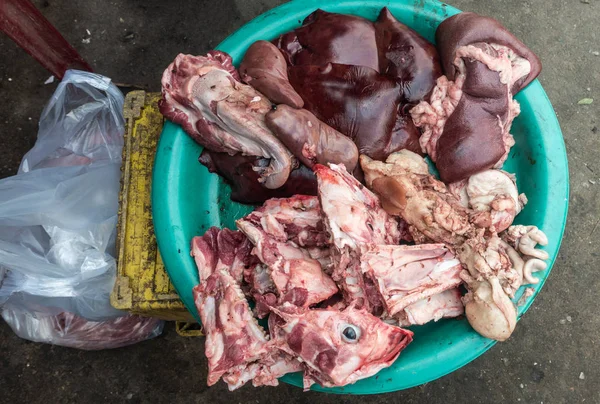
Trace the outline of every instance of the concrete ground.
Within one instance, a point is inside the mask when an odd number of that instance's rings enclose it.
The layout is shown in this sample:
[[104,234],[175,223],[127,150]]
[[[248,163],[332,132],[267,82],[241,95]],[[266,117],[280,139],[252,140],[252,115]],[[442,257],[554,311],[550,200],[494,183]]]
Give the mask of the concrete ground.
[[[167,403],[212,402],[235,403],[284,402],[411,403],[600,403],[600,318],[596,305],[600,297],[600,281],[598,275],[600,228],[600,55],[600,0],[515,0],[493,1],[454,0],[451,5],[498,18],[541,57],[544,69],[540,78],[558,114],[568,151],[571,180],[571,210],[563,245],[551,276],[530,310],[519,323],[513,336],[470,364],[441,379],[410,390],[379,396],[356,397],[303,393],[299,389],[285,385],[275,388],[244,388],[232,393],[227,392],[224,383],[207,389],[203,339],[181,339],[170,325],[160,338],[127,348],[102,352],[86,352],[32,343],[18,339],[4,322],[0,323],[0,400],[7,403],[130,402]],[[254,17],[281,2],[277,0],[162,1],[35,0],[43,13],[99,72],[118,82],[159,90],[161,72],[179,52],[202,53],[217,45],[224,37]],[[34,144],[37,131],[36,121],[56,84],[43,85],[49,74],[7,38],[0,35],[0,92],[5,101],[0,113],[0,178],[15,174],[22,155]],[[592,105],[577,105],[581,98],[595,98]]]

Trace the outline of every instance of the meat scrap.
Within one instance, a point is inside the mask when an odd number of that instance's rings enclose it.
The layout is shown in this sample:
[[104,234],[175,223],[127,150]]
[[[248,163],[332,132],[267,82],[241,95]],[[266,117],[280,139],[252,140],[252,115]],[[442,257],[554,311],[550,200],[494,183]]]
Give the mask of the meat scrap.
[[223,52],[213,51],[206,56],[195,56],[180,54],[166,69],[162,78],[162,99],[159,104],[160,111],[165,117],[182,126],[187,133],[197,142],[212,151],[233,154],[240,153],[251,156],[259,156],[271,159],[267,167],[254,167],[260,173],[259,180],[266,187],[272,189],[278,188],[285,184],[292,169],[293,162],[291,154],[265,125],[265,114],[271,110],[271,103],[253,88],[240,82],[231,64],[231,57]]
[[269,319],[269,329],[273,343],[281,350],[293,356],[300,358],[305,365],[304,387],[307,391],[314,382],[326,387],[343,386],[374,375],[380,370],[391,365],[405,347],[412,341],[413,332],[387,324],[364,309],[357,309],[351,306],[341,311],[334,309],[317,309],[309,310],[286,304],[274,310],[274,314]]
[[436,41],[445,75],[439,78],[429,101],[423,101],[410,111],[414,122],[423,132],[420,142],[422,148],[434,161],[443,181],[447,183],[458,182],[486,169],[501,167],[515,141],[509,132],[513,119],[520,113],[519,104],[512,98],[541,72],[541,65],[538,57],[496,20],[471,13],[461,13],[447,19],[440,24],[436,32]]
[[300,248],[289,243],[280,241],[268,235],[262,228],[260,224],[247,219],[241,219],[236,222],[238,227],[252,242],[255,246],[255,254],[269,269],[270,275],[279,293],[281,299],[278,303],[290,302],[298,306],[310,306],[325,300],[336,293],[338,289],[329,276],[324,273],[320,263]]
[[536,284],[540,281],[532,275],[535,272],[547,269],[547,263],[545,262],[549,257],[549,253],[536,247],[539,245],[544,246],[548,244],[547,236],[535,226],[530,226],[516,225],[508,228],[501,236],[505,242],[514,248],[510,256],[512,263],[522,274],[523,283]]
[[516,216],[522,209],[526,203],[527,199],[524,194],[519,194],[517,189],[515,176],[499,169],[490,169],[471,176],[465,182],[463,199],[467,204],[474,211],[471,216],[471,222],[475,223],[478,227],[490,228],[499,233],[507,229],[513,222]]
[[[546,268],[547,253],[536,248],[537,244],[546,245],[546,236],[534,226],[510,226],[525,197],[519,196],[512,176],[496,170],[485,171],[464,182],[452,184],[450,192],[446,185],[427,174],[423,174],[424,166],[418,163],[419,156],[406,152],[393,154],[384,164],[361,155],[360,160],[368,185],[381,197],[382,205],[389,214],[401,216],[408,224],[410,232],[418,244],[434,242],[442,243],[454,253],[466,269],[458,272],[468,291],[463,300],[466,316],[473,328],[483,336],[502,341],[510,336],[516,324],[516,309],[511,299],[522,285],[538,282],[532,273]],[[373,258],[373,268],[391,268],[387,265],[377,264],[377,259],[382,259],[383,255]],[[499,237],[496,230],[507,228]],[[384,302],[387,296],[383,291]],[[404,246],[394,246],[398,249]]]
[[316,196],[296,195],[290,198],[270,199],[245,218],[261,224],[263,230],[280,241],[289,241],[298,246],[308,249],[313,247],[328,248],[330,244],[329,236],[326,231],[319,200]]
[[[214,385],[221,377],[228,385],[229,389],[233,390],[252,380],[254,386],[279,384],[277,379],[286,373],[300,370],[300,365],[286,355],[276,355],[268,336],[253,316],[247,300],[242,291],[239,280],[234,277],[236,263],[240,253],[239,247],[247,241],[243,234],[226,229],[211,228],[204,236],[193,238],[191,251],[196,263],[199,273],[200,282],[193,290],[196,305],[206,336],[205,351],[209,364],[208,386]],[[243,248],[244,253],[250,250]],[[239,243],[234,242],[241,239]]]
[[360,161],[368,184],[380,197],[382,205],[389,214],[400,216],[408,223],[411,234],[417,243],[426,243],[430,241],[436,243],[443,243],[452,248],[463,243],[474,230],[470,220],[468,209],[463,207],[455,197],[447,189],[444,183],[437,180],[430,174],[418,174],[424,170],[423,164],[416,164],[418,158],[424,163],[421,157],[413,153],[406,151],[402,154],[397,154],[393,156],[390,163],[383,164],[361,155]]
[[408,306],[395,317],[400,326],[422,325],[432,321],[436,322],[443,318],[454,318],[463,315],[465,310],[462,300],[462,296],[458,288],[454,288],[422,299]]
[[268,189],[259,182],[261,171],[269,168],[270,159],[254,156],[245,156],[238,154],[232,156],[227,153],[216,153],[205,148],[202,152],[199,159],[200,163],[206,166],[209,172],[218,174],[231,188],[231,200],[240,203],[254,205],[260,204],[271,198],[286,198],[297,194],[308,195],[317,195],[317,182],[313,171],[302,164],[292,170],[284,185],[276,189]]
[[245,236],[241,232],[228,229],[220,229],[216,227],[211,227],[203,236],[193,238],[191,245],[191,254],[194,258],[199,271],[200,280],[207,279],[215,269],[226,269],[237,283],[241,282],[246,267],[252,263],[251,251],[253,246]]
[[[277,289],[278,303],[289,302],[299,306],[311,306],[327,299],[339,291],[333,280],[324,271],[319,260],[310,255],[318,256],[317,250],[328,249],[328,238],[324,231],[319,202],[317,197],[297,196],[289,199],[272,199],[246,217],[236,221],[237,227],[245,234],[255,247],[254,254],[268,269],[268,275]],[[266,313],[263,309],[266,303],[274,304],[271,290],[266,290],[264,294],[255,294],[259,317],[264,317]],[[255,271],[262,271],[253,277],[264,278],[264,268],[256,266]],[[266,281],[261,282],[266,285]]]
[[230,373],[241,375],[246,371],[251,363],[268,354],[268,337],[253,317],[247,301],[238,284],[226,268],[218,268],[209,264],[216,261],[218,257],[211,256],[209,251],[202,250],[196,261],[201,277],[201,283],[194,288],[195,301],[203,326],[206,337],[205,351],[209,364],[208,386],[213,385],[223,376]]
[[369,246],[384,244],[398,244],[400,239],[399,224],[383,210],[377,197],[347,172],[343,166],[333,165],[328,166],[316,165],[315,170],[319,185],[319,198],[325,219],[325,226],[332,238],[331,254],[333,270],[332,277],[341,289],[346,302],[354,304],[359,308],[365,308],[373,313],[382,314],[384,308],[382,300],[375,284],[361,273],[359,260],[362,253]]
[[377,286],[385,304],[387,316],[395,317],[402,313],[406,308],[417,302],[456,287],[462,282],[460,275],[462,268],[461,264],[448,250],[443,244],[422,244],[413,246],[395,245],[381,245],[372,247],[362,254],[360,258],[360,266],[362,273],[370,277]]

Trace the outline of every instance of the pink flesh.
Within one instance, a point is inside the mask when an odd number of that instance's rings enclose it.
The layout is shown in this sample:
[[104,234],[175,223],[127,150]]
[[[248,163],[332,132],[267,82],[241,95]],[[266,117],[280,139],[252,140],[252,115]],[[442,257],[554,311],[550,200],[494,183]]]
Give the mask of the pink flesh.
[[271,277],[279,293],[281,301],[288,301],[299,306],[309,306],[321,302],[339,291],[332,279],[324,273],[318,260],[311,258],[309,251],[296,245],[292,240],[305,244],[314,242],[315,238],[301,235],[303,233],[316,233],[318,237],[321,232],[317,232],[317,227],[322,227],[320,214],[318,214],[318,200],[313,197],[296,197],[287,199],[271,200],[263,207],[236,222],[238,227],[252,242],[255,246],[255,254],[263,263],[269,267]]
[[209,365],[208,386],[213,385],[224,375],[232,371],[243,373],[249,364],[258,360],[269,351],[268,340],[263,330],[252,316],[248,303],[236,282],[226,270],[217,270],[202,283],[194,288],[196,306],[200,316],[206,337],[205,350]]
[[238,283],[242,281],[243,273],[246,265],[251,260],[250,256],[252,245],[246,237],[240,232],[227,229],[219,229],[212,226],[203,236],[193,238],[191,246],[191,254],[194,258],[199,272],[200,282],[202,283],[216,270],[223,269],[227,270]]
[[196,141],[213,152],[226,152],[232,155],[239,152],[245,155],[266,157],[271,159],[269,166],[261,170],[261,180],[268,189],[280,188],[286,181],[291,171],[291,154],[266,126],[265,114],[271,110],[271,103],[263,96],[251,87],[241,83],[228,55],[219,51],[213,51],[204,56],[178,55],[174,62],[164,71],[162,79],[162,99],[159,105],[162,114],[170,120],[183,126],[184,130]]
[[447,249],[443,244],[422,244],[413,246],[400,246],[396,245],[378,246],[373,247],[363,254],[361,258],[361,270],[375,281],[383,298],[389,315],[395,316],[408,306],[420,300],[458,286],[461,282],[460,273],[462,269],[460,263]]
[[371,192],[346,171],[344,167],[332,164],[329,168],[322,165],[316,165],[315,169],[319,186],[319,197],[325,218],[325,225],[334,240],[331,249],[333,269],[332,277],[338,284],[342,290],[347,304],[354,302],[360,307],[364,307],[376,313],[380,312],[382,307],[381,298],[368,278],[366,283],[359,266],[359,257],[363,249],[371,245],[399,243],[401,234],[397,222],[384,211],[376,195]]
[[347,172],[343,166],[331,164],[329,168],[322,165],[316,165],[314,169],[317,176],[319,188],[319,198],[325,218],[325,224],[332,236],[334,245],[340,249],[347,246],[355,250],[359,245],[382,244],[397,244],[400,236],[397,222],[383,210],[378,197]]
[[259,362],[252,363],[248,366],[239,366],[235,368],[222,378],[228,385],[230,391],[235,390],[251,380],[254,387],[263,386],[278,386],[278,378],[288,373],[303,371],[303,368],[300,362],[284,352],[272,348],[273,354],[267,355]]
[[275,198],[267,200],[264,204],[249,215],[254,220],[259,220],[264,231],[275,238],[280,241],[290,241],[301,247],[311,248],[312,247],[329,247],[329,238],[325,230],[323,222],[323,216],[318,198],[314,196],[296,195],[289,198]]
[[[278,347],[291,355],[299,357],[306,364],[305,385],[309,385],[314,381],[324,386],[343,386],[373,375],[382,369],[391,365],[401,352],[412,340],[413,332],[387,324],[365,310],[349,307],[341,311],[333,309],[319,309],[307,310],[288,305],[284,305],[276,310],[269,320],[269,327],[273,341]],[[342,331],[350,325],[356,328],[358,338],[350,343],[342,337]]]
[[[253,317],[247,301],[240,288],[241,272],[239,279],[235,278],[240,270],[247,272],[251,269],[245,265],[248,261],[250,251],[248,239],[241,233],[225,229],[210,228],[202,237],[195,237],[192,242],[192,253],[198,268],[201,283],[194,288],[195,301],[206,336],[205,350],[209,363],[208,385],[213,385],[222,377],[232,391],[252,379],[254,385],[277,385],[277,378],[288,372],[299,370],[298,363],[283,355],[272,356],[275,349],[269,342],[265,333]],[[260,283],[265,280],[256,280]]]
[[462,302],[460,291],[456,287],[420,300],[406,307],[398,316],[398,321],[401,326],[420,325],[433,321],[437,321],[443,318],[448,318],[457,317],[464,314],[464,306]]

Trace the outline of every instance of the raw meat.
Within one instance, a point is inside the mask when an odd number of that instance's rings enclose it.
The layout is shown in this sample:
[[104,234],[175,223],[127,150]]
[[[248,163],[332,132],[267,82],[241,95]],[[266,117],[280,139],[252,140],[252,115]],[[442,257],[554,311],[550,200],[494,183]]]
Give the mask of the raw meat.
[[[319,260],[313,258],[312,254],[322,259],[324,254],[319,255],[318,250],[329,250],[328,237],[324,230],[319,202],[317,197],[301,196],[285,199],[272,199],[244,218],[237,221],[237,226],[251,241],[255,246],[254,253],[268,268],[268,275],[271,279],[279,297],[276,302],[290,302],[299,306],[311,306],[327,299],[338,292],[336,285],[324,271]],[[267,303],[274,304],[274,295],[260,265],[256,268],[252,281],[260,280],[265,293],[254,293],[255,300],[260,301],[257,311],[260,317],[264,317],[264,307]]]
[[359,308],[363,307],[375,314],[382,315],[384,308],[383,301],[372,279],[364,276],[360,270],[360,255],[367,247],[382,244],[398,244],[400,237],[399,224],[383,210],[377,197],[354,178],[341,166],[330,164],[330,168],[316,164],[315,169],[319,184],[319,198],[325,218],[325,225],[332,239],[331,255],[333,270],[332,276],[342,290],[346,302],[354,304]]
[[[453,195],[448,192],[444,184],[436,180],[430,175],[422,175],[410,173],[400,175],[382,176],[374,179],[372,183],[372,189],[381,197],[382,205],[389,214],[401,216],[409,225],[409,229],[414,239],[420,244],[431,241],[445,244],[452,248],[463,243],[472,231],[473,227],[469,221],[469,211],[463,207]],[[368,165],[363,165],[363,170],[368,171]]]
[[516,325],[516,307],[510,299],[522,284],[522,268],[514,266],[511,258],[515,252],[509,245],[494,234],[485,238],[481,235],[470,239],[458,248],[458,257],[467,269],[461,275],[467,287],[468,291],[463,300],[468,321],[477,332],[486,337],[500,341],[506,340],[512,333]]
[[512,223],[517,214],[520,212],[527,200],[524,194],[519,195],[515,181],[515,177],[502,170],[487,170],[469,177],[465,188],[468,204],[474,211],[470,220],[479,227],[489,228],[498,233],[507,229]]
[[463,12],[447,19],[439,26],[436,32],[436,41],[444,72],[452,80],[456,75],[456,66],[453,65],[457,49],[461,47],[476,43],[494,43],[511,48],[518,57],[527,61],[530,66],[528,73],[518,75],[511,88],[513,94],[517,93],[525,87],[538,76],[541,70],[541,63],[538,57],[524,44],[496,20],[492,18],[478,15],[471,12]]
[[418,131],[409,118],[404,120],[404,111],[399,107],[401,99],[401,87],[394,79],[387,77],[368,67],[330,63],[325,65],[297,66],[289,66],[289,78],[292,85],[305,101],[305,108],[311,112],[319,119],[350,138],[355,142],[360,153],[375,159],[384,159],[391,153],[405,148],[419,153]]
[[319,199],[325,219],[325,226],[333,238],[333,243],[337,248],[341,249],[347,246],[353,249],[358,249],[362,246],[385,244],[398,244],[399,238],[398,223],[383,210],[377,196],[370,191],[349,174],[343,166],[330,164],[328,168],[320,164],[315,166],[315,172],[317,176],[319,189]]
[[316,382],[325,387],[343,386],[373,375],[382,369],[391,365],[405,347],[412,341],[413,332],[385,323],[365,310],[351,306],[341,311],[334,309],[319,309],[307,310],[288,304],[273,310],[274,314],[269,319],[269,329],[273,342],[277,347],[290,355],[300,358],[305,365],[304,388],[307,389]]
[[246,218],[262,225],[263,230],[276,239],[283,242],[289,241],[298,246],[308,249],[313,247],[322,248],[328,248],[330,244],[328,235],[325,228],[320,203],[317,197],[302,195],[297,195],[291,198],[271,199],[267,201],[253,212]]
[[535,284],[540,281],[536,278],[532,276],[533,272],[544,270],[548,267],[545,261],[549,258],[549,254],[545,251],[537,248],[538,244],[544,246],[548,244],[547,236],[535,226],[530,226],[516,225],[508,228],[506,232],[502,234],[502,238],[515,249],[509,255],[514,266],[518,271],[522,273],[523,283]]
[[328,63],[334,63],[367,67],[379,71],[379,60],[373,23],[361,17],[328,12],[318,9],[306,17],[300,27],[279,37],[274,42],[282,52],[290,66],[313,65],[324,65]]
[[443,318],[451,318],[460,316],[464,314],[464,305],[461,299],[461,294],[458,288],[453,288],[420,300],[406,307],[404,310],[397,314],[396,318],[400,326],[421,325],[425,324],[431,321],[437,321]]
[[[54,315],[46,313],[32,313],[12,304],[4,304],[1,309],[2,317],[18,336],[34,341],[84,350],[99,350],[119,348],[147,340],[161,334],[163,327],[162,319],[148,318],[135,315],[128,315],[103,321],[92,321],[68,312],[64,312]],[[32,330],[36,330],[33,336]]]
[[[201,275],[201,283],[194,288],[195,301],[202,323],[206,337],[205,350],[209,365],[208,386],[214,385],[221,377],[229,375],[245,378],[244,373],[249,371],[249,365],[269,353],[268,337],[253,317],[247,301],[238,284],[226,269],[211,268],[207,266],[199,267],[199,271],[205,274],[206,278]],[[206,256],[206,262],[218,258]]]
[[360,160],[365,176],[366,185],[372,188],[373,181],[378,178],[384,176],[388,176],[403,175],[409,173],[424,175],[429,175],[429,170],[427,164],[424,159],[420,156],[407,150],[402,150],[391,154],[387,157],[386,162],[374,160],[365,155],[360,155]]
[[406,102],[415,104],[430,94],[435,85],[437,78],[442,75],[438,54],[435,47],[416,32],[397,20],[385,6],[381,11],[377,20],[374,25],[376,34],[376,39],[379,57],[379,72],[397,78],[402,87],[404,98]]
[[435,84],[435,79],[441,75],[441,68],[436,48],[416,32],[400,22],[384,7],[375,23],[357,16],[331,13],[318,9],[304,20],[302,26],[281,36],[273,42],[282,50],[290,66],[317,66],[329,63],[367,67],[398,81],[401,86],[401,93],[406,102],[415,103],[430,93]]
[[251,87],[238,81],[237,74],[232,74],[231,58],[222,52],[214,51],[205,56],[178,55],[174,62],[166,68],[162,78],[162,91],[163,97],[159,104],[161,112],[164,116],[176,123],[182,125],[185,131],[200,144],[212,151],[233,154],[240,153],[251,156],[261,156],[271,159],[268,167],[254,167],[260,173],[259,180],[266,188],[275,189],[285,184],[292,169],[293,162],[290,153],[285,147],[267,128],[264,121],[265,115],[271,108],[271,104],[266,98]]
[[[239,280],[232,276],[240,255],[247,256],[246,240],[241,233],[225,229],[212,228],[203,236],[194,238],[192,242],[192,252],[199,272],[200,282],[193,290],[196,305],[206,335],[205,352],[209,363],[208,386],[214,385],[221,377],[228,385],[229,389],[233,390],[252,380],[254,386],[267,385],[277,385],[277,378],[288,372],[300,370],[298,364],[287,356],[276,354],[273,346],[265,332],[252,315],[248,302],[241,289]],[[240,245],[243,245],[244,254],[240,254]]]
[[238,227],[252,242],[255,246],[255,253],[260,260],[269,267],[271,277],[280,295],[279,303],[290,302],[295,305],[307,307],[325,300],[339,291],[329,276],[324,273],[319,262],[311,257],[303,249],[285,241],[279,241],[264,231],[260,223],[248,218],[236,221]]
[[217,153],[204,149],[199,159],[201,163],[207,167],[210,172],[219,174],[231,188],[231,200],[237,202],[245,204],[260,204],[271,198],[278,198],[289,197],[296,194],[309,195],[317,195],[317,181],[313,171],[302,165],[292,170],[286,182],[282,187],[275,189],[269,189],[260,184],[259,180],[260,174],[255,168],[267,169],[269,165],[269,159],[255,156],[245,156],[238,154],[231,156],[227,153]]
[[244,371],[231,371],[223,376],[223,381],[227,384],[230,391],[236,390],[251,380],[254,387],[263,386],[279,386],[278,378],[288,373],[298,372],[303,370],[301,362],[282,351],[277,351],[271,346],[272,353],[264,356],[260,361],[254,362],[246,366],[242,365],[240,368]]
[[419,301],[456,287],[461,283],[460,273],[462,269],[460,262],[453,256],[443,244],[422,244],[413,246],[395,245],[381,245],[372,247],[360,256],[360,266],[362,273],[370,277],[377,286],[385,304],[387,315],[393,318],[409,306]]
[[519,112],[519,104],[512,98],[539,74],[541,65],[537,57],[497,21],[471,13],[461,13],[445,20],[436,30],[436,41],[446,77],[438,79],[438,84],[431,97],[430,102],[423,101],[410,111],[415,124],[424,131],[420,141],[423,151],[428,153],[436,165],[443,181],[447,183],[458,182],[486,169],[501,167],[515,141],[509,132],[513,120]]
[[275,104],[285,104],[294,108],[303,108],[303,100],[295,91],[289,83],[287,72],[287,64],[280,50],[270,42],[260,40],[253,43],[248,49],[240,65],[239,69],[242,80],[253,87],[258,91],[266,96],[269,100]]
[[311,168],[316,164],[344,164],[348,171],[352,172],[358,163],[358,149],[352,140],[318,119],[310,112],[304,109],[295,109],[285,105],[280,105],[266,115],[266,125],[289,149],[302,163]]
[[199,274],[201,282],[209,276],[216,269],[226,269],[238,284],[242,281],[245,268],[251,264],[252,258],[250,255],[252,249],[252,245],[243,233],[225,228],[221,229],[212,226],[202,237],[194,237],[191,244],[191,254],[194,258],[199,271],[206,271]]

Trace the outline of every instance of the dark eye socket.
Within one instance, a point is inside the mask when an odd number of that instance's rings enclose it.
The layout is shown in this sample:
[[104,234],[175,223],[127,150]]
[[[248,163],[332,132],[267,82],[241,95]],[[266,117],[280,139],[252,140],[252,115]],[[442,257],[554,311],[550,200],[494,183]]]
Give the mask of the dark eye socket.
[[354,328],[353,328],[349,326],[344,329],[343,332],[344,337],[350,340],[355,340],[357,336],[355,331]]
[[358,327],[351,324],[346,324],[342,330],[342,340],[349,343],[356,343],[359,339],[361,335],[361,331]]

